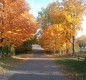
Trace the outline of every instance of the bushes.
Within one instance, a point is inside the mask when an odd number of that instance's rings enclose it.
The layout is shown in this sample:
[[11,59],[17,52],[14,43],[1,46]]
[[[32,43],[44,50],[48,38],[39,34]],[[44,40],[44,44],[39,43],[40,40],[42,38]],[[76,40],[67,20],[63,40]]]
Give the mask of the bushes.
[[2,57],[7,57],[5,56],[9,57],[13,55],[15,55],[15,50],[14,45],[4,45],[4,47],[2,47],[1,52]]
[[32,51],[32,45],[31,40],[27,40],[29,41],[26,41],[21,45],[17,47],[16,47],[15,51],[17,54],[24,53],[29,52],[27,51]]
[[2,48],[0,54],[1,52],[3,56],[10,56],[15,55],[15,52],[17,54],[31,52],[32,50],[32,45],[34,41],[32,40],[28,40],[24,42],[23,43],[23,44],[19,46],[14,48],[14,45],[5,45],[3,48],[3,50]]
[[32,52],[32,44],[37,44],[38,42],[35,37],[34,39],[25,41],[23,44],[17,47],[16,46],[15,52],[18,54],[22,53],[26,53],[29,52],[27,51]]

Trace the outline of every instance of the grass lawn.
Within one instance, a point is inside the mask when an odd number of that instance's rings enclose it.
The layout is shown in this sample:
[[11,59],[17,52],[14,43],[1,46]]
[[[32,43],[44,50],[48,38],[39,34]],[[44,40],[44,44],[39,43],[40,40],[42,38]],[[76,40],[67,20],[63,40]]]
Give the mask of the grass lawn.
[[73,59],[69,58],[59,58],[61,59],[57,59],[56,62],[58,64],[59,64],[61,69],[63,70],[66,75],[69,75],[67,76],[71,79],[69,80],[86,80],[86,61],[78,61],[78,60],[74,58],[75,59],[71,58]]
[[14,59],[16,58],[12,58],[8,57],[10,58],[7,57],[0,60],[0,74],[2,74],[6,72],[8,70],[16,67],[20,64],[24,62],[24,60]]

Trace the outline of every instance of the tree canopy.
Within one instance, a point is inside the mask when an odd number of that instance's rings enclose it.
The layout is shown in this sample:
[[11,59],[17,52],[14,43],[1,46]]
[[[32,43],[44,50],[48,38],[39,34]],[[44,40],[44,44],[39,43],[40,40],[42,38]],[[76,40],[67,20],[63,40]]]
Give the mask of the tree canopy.
[[[55,47],[52,48],[52,44],[53,45],[57,46],[54,48],[57,50],[61,49],[59,50],[65,49],[67,51],[69,48],[70,45],[72,49],[72,45],[73,47],[73,51],[74,49],[74,44],[75,46],[74,41],[76,34],[77,36],[77,31],[81,29],[81,24],[83,19],[83,15],[85,11],[85,5],[83,1],[81,0],[63,0],[62,2],[58,2],[58,1],[50,3],[47,7],[42,9],[43,10],[39,12],[38,19],[37,19],[39,23],[44,31],[40,40],[41,44],[42,45],[50,49],[53,48],[52,49]],[[52,30],[53,32],[53,37],[52,37],[51,33],[52,35]],[[65,44],[65,48],[63,47]],[[47,30],[46,28],[47,26]],[[52,43],[53,42],[55,43]]]
[[0,22],[1,22],[0,25],[0,34],[1,32],[0,38],[2,39],[3,37],[3,41],[4,42],[0,43],[1,46],[12,44],[14,44],[16,46],[17,46],[21,45],[24,41],[29,40],[32,38],[33,38],[37,28],[37,24],[35,20],[35,19],[32,14],[29,13],[30,8],[29,4],[27,4],[25,0],[0,0],[0,2],[2,5],[0,7],[1,7],[0,10],[0,19],[1,17]]

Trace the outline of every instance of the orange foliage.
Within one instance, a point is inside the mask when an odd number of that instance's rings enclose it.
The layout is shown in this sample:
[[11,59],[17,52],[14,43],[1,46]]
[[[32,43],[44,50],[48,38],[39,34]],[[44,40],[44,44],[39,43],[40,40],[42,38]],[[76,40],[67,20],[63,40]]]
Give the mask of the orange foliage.
[[66,49],[66,43],[70,44],[69,43],[69,42],[66,36],[66,34],[64,30],[63,26],[59,25],[55,25],[57,24],[50,26],[44,29],[44,31],[40,39],[39,40],[42,47],[46,50],[50,51],[54,51],[55,49],[55,51],[64,50]]
[[4,0],[3,5],[3,13],[0,13],[1,16],[2,14],[2,18],[1,23],[3,24],[0,24],[0,32],[4,32],[3,33],[1,36],[1,38],[4,38],[4,40],[2,44],[4,45],[12,43],[13,44],[15,44],[15,46],[19,46],[20,45],[25,41],[30,39],[33,38],[37,28],[37,24],[33,16],[33,14],[32,16],[29,12],[30,8],[28,4],[23,0]]

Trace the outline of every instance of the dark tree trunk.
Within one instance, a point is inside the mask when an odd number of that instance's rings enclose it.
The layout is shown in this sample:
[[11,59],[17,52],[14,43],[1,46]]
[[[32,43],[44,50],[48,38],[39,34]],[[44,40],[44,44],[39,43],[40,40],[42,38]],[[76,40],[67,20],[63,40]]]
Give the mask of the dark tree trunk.
[[75,37],[73,35],[72,39],[73,43],[72,41],[72,55],[76,54],[75,53]]

